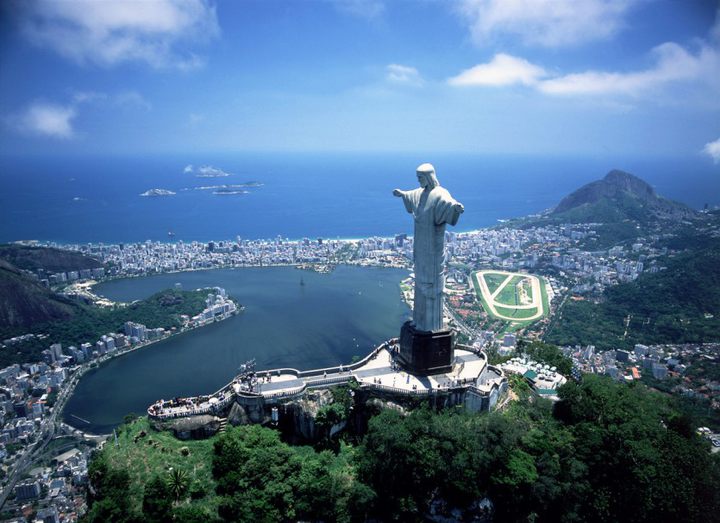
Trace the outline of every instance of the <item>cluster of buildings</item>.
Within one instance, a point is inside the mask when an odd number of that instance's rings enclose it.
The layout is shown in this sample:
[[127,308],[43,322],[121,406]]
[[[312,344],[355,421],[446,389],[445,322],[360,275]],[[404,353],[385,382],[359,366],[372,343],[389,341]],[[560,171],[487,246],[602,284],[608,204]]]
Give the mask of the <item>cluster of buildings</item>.
[[[8,496],[4,506],[4,512],[17,514],[20,521],[30,520],[48,522],[75,521],[85,506],[85,486],[87,482],[87,451],[74,450],[55,456],[49,466],[30,470],[28,478],[18,482],[9,490],[16,475],[21,474],[25,465],[30,465],[33,459],[40,458],[42,454],[32,454],[42,441],[51,441],[52,434],[59,435],[55,428],[55,404],[59,393],[66,384],[73,370],[56,363],[39,362],[28,364],[10,366],[0,371],[0,415],[4,421],[0,430],[0,467],[3,473],[0,484]],[[59,344],[54,344],[51,352],[55,355],[60,354],[64,361],[68,361]],[[61,432],[70,432],[65,426]]]
[[[412,254],[412,240],[402,233],[394,238],[375,237],[353,240],[328,240],[324,238],[292,240],[282,238],[253,240],[240,239],[223,241],[166,243],[155,241],[127,244],[95,244],[69,245],[47,244],[53,247],[75,250],[96,258],[105,264],[108,269],[96,275],[90,273],[94,278],[132,276],[190,270],[230,267],[293,265],[333,265],[341,262],[363,265],[374,265],[408,267]],[[63,280],[58,273],[51,283],[55,285],[71,282],[66,276]]]
[[189,324],[194,327],[221,320],[226,318],[238,312],[238,308],[234,302],[228,298],[225,289],[218,287],[214,287],[214,293],[209,293],[205,301],[206,308],[197,315],[192,317]]
[[656,380],[669,381],[672,391],[689,397],[701,398],[709,401],[712,408],[720,409],[720,380],[714,378],[713,374],[703,376],[692,371],[692,366],[717,365],[720,361],[720,343],[705,343],[703,344],[674,344],[652,345],[636,344],[632,351],[620,350],[609,350],[597,352],[592,344],[587,346],[561,347],[564,354],[572,359],[577,370],[583,373],[604,374],[618,380],[631,381],[640,379],[647,374]]
[[105,270],[102,266],[98,268],[74,270],[73,271],[50,273],[42,269],[38,269],[35,274],[42,285],[47,287],[77,282],[94,279],[97,280],[105,277]]
[[480,268],[488,267],[509,270],[522,270],[557,273],[570,284],[574,293],[601,292],[608,286],[635,280],[643,271],[656,272],[663,269],[657,259],[667,254],[667,248],[657,246],[664,236],[656,235],[638,239],[629,247],[617,246],[607,249],[589,249],[593,245],[588,240],[596,236],[596,229],[600,224],[566,224],[562,225],[548,225],[523,229],[506,228],[481,230],[468,233],[450,234],[448,248],[453,260]]
[[646,373],[659,380],[665,379],[673,372],[680,376],[687,367],[667,352],[669,346],[658,345],[648,346],[637,343],[632,351],[618,349],[614,350],[597,351],[593,345],[568,347],[561,348],[564,354],[572,359],[575,366],[583,373],[603,374],[619,380],[632,381],[639,378]]
[[47,334],[39,334],[29,333],[5,339],[0,342],[0,349],[10,349],[15,346],[35,339],[39,340],[43,340],[49,337]]
[[28,478],[16,484],[13,490],[14,498],[6,504],[6,508],[20,515],[8,522],[40,521],[44,523],[63,523],[77,521],[80,514],[84,513],[86,506],[85,496],[88,479],[88,451],[75,448],[53,457],[48,467],[39,467],[31,470]]
[[68,377],[68,368],[51,365],[44,362],[20,365],[16,364],[0,370],[0,414],[5,421],[0,431],[0,455],[4,458],[9,456],[5,446],[9,444],[17,444],[24,445],[30,442],[35,436],[35,429],[39,427],[41,421],[46,414],[53,401],[50,393],[59,389]]
[[522,376],[528,383],[535,393],[543,397],[553,400],[557,399],[557,389],[567,382],[567,378],[557,372],[556,367],[552,367],[521,356],[512,358],[499,366],[506,374],[513,374]]
[[107,275],[112,276],[125,276],[144,275],[168,272],[228,267],[290,265],[306,263],[333,263],[338,253],[347,243],[339,240],[307,239],[292,241],[278,237],[273,240],[244,240],[239,238],[231,241],[185,242],[168,243],[148,241],[142,243],[67,245],[60,247],[79,251],[99,259],[107,265]]

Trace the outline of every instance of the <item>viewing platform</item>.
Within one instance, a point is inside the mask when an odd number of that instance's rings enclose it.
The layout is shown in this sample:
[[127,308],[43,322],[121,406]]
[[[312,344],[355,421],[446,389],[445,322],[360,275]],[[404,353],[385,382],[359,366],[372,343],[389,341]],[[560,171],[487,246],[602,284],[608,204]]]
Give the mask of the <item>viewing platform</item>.
[[501,369],[488,364],[486,354],[464,346],[457,346],[451,368],[446,372],[428,376],[411,374],[400,366],[396,359],[399,349],[399,340],[395,338],[381,344],[363,359],[355,363],[334,367],[304,371],[288,368],[259,371],[249,368],[245,370],[217,392],[210,395],[158,401],[148,408],[148,414],[151,419],[164,420],[201,415],[221,415],[235,401],[242,405],[270,405],[292,400],[301,396],[309,389],[327,388],[356,381],[362,389],[393,395],[406,396],[420,396],[443,395],[452,396],[451,404],[463,403],[472,410],[491,410],[507,389],[507,381]]

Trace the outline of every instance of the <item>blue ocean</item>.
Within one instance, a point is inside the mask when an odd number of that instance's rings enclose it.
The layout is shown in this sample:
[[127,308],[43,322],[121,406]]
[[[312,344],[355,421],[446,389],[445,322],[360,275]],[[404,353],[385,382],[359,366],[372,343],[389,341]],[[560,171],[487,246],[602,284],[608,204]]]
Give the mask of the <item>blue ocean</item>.
[[[457,154],[235,154],[128,156],[74,156],[0,157],[0,242],[20,240],[56,241],[60,243],[218,240],[236,238],[312,237],[343,238],[392,235],[413,230],[400,202],[390,194],[395,187],[407,189],[416,187],[415,166],[427,161],[434,163],[440,181],[466,208],[456,231],[467,231],[496,224],[499,220],[535,213],[553,206],[565,195],[584,184],[600,178],[613,168],[625,169],[651,183],[659,194],[697,208],[720,205],[720,168],[701,156],[653,159],[608,157],[504,156]],[[216,194],[216,190],[197,187],[241,185],[247,182],[259,182],[259,186],[246,188],[247,194]],[[198,167],[210,165],[231,175],[224,177],[197,177]],[[177,193],[169,196],[144,197],[140,194],[155,187]],[[185,172],[186,165],[194,165],[193,172]]]

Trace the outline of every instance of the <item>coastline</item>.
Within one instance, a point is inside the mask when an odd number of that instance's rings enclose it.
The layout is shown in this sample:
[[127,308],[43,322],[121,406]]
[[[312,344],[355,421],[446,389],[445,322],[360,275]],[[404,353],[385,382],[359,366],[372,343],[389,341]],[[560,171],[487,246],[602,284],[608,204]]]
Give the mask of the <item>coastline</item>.
[[74,392],[74,390],[82,377],[91,369],[98,369],[103,365],[109,361],[147,347],[183,334],[192,331],[199,329],[218,322],[224,321],[238,314],[244,310],[244,306],[240,305],[235,312],[192,327],[187,327],[156,340],[150,340],[122,350],[106,354],[91,362],[82,364],[74,369],[70,379],[69,388],[63,387],[61,391],[63,395],[62,405],[53,407],[53,413],[59,408],[57,412],[61,419],[60,423],[72,428],[73,431],[78,431],[84,437],[95,437],[108,436],[111,434],[96,434],[85,431],[64,420],[64,409],[67,402]]

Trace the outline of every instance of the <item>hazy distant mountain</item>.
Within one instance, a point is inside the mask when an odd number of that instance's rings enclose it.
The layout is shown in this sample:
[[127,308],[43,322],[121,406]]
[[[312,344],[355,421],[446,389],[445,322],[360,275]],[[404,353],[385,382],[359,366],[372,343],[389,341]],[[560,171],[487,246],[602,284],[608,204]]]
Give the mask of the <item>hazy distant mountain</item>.
[[49,321],[67,319],[79,311],[79,306],[73,302],[46,289],[32,276],[24,271],[34,272],[42,269],[48,274],[101,267],[103,263],[79,253],[50,248],[10,244],[0,246],[0,328],[24,327],[30,331],[33,325],[44,323]]
[[681,203],[666,199],[658,195],[650,185],[634,175],[618,170],[612,170],[602,179],[585,185],[564,198],[550,214],[550,217],[569,222],[620,222],[628,219],[640,222],[645,222],[658,218],[681,218],[693,215],[695,211]]
[[79,309],[77,305],[43,287],[29,276],[21,272],[18,268],[0,258],[0,328],[13,327],[26,327],[30,333],[33,325],[55,320],[67,319],[74,315]]
[[104,266],[101,262],[95,259],[76,252],[44,247],[36,247],[14,244],[0,245],[0,259],[6,261],[15,267],[33,272],[42,269],[49,273],[63,272],[76,270],[98,268]]

